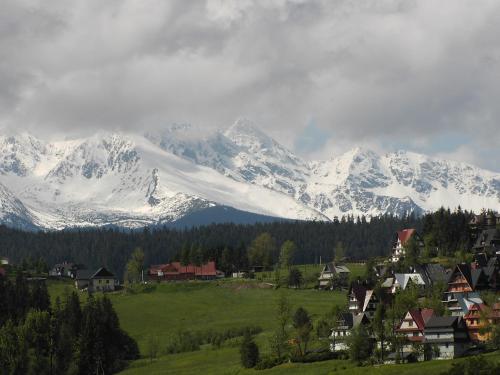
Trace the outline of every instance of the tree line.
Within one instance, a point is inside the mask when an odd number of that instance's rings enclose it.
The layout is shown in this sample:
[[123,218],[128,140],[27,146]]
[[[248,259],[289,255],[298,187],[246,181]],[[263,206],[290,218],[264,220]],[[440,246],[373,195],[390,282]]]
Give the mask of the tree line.
[[[54,232],[26,232],[0,226],[0,251],[15,263],[33,264],[43,268],[38,260],[43,259],[48,266],[65,261],[84,264],[90,269],[106,266],[122,278],[133,250],[139,246],[144,252],[145,265],[163,263],[175,260],[183,262],[196,263],[214,260],[226,270],[244,268],[251,265],[269,266],[279,261],[283,244],[287,241],[293,243],[293,264],[318,263],[320,258],[324,261],[332,260],[335,246],[341,242],[345,256],[353,260],[364,260],[372,257],[389,255],[396,231],[405,228],[415,228],[422,233],[428,244],[445,255],[470,246],[470,236],[468,224],[472,216],[471,212],[460,210],[442,210],[419,217],[411,215],[404,217],[383,216],[370,218],[348,216],[332,222],[318,222],[310,221],[259,223],[250,225],[226,224],[217,224],[183,229],[158,228],[129,231],[114,229],[65,230]],[[254,241],[264,232],[270,236],[256,246]],[[262,253],[263,246],[269,250]]]
[[14,281],[0,276],[0,338],[0,375],[7,375],[41,375],[64,374],[79,375],[116,373],[124,368],[126,361],[139,358],[139,351],[136,342],[120,328],[119,322],[110,300],[106,297],[95,298],[91,296],[82,304],[78,295],[74,292],[65,295],[62,299],[58,297],[52,307],[44,280],[29,281],[19,272]]

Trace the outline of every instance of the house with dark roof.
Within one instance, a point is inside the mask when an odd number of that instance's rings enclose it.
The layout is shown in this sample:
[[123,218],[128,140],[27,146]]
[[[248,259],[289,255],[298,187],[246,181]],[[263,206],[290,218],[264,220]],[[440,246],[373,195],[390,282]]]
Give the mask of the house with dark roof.
[[114,291],[119,284],[114,275],[114,274],[104,267],[100,267],[97,271],[93,272],[86,270],[78,270],[75,279],[75,287],[80,290],[88,290],[89,293],[96,292],[105,292]]
[[463,316],[467,311],[463,309],[468,306],[468,300],[472,300],[474,303],[483,301],[473,300],[479,298],[478,291],[489,289],[488,282],[488,278],[481,268],[478,269],[473,267],[469,264],[457,264],[455,268],[452,272],[448,281],[448,286],[447,290],[444,294],[443,302],[452,315],[459,316]]
[[197,266],[192,264],[184,265],[179,262],[174,262],[166,264],[154,265],[149,268],[148,273],[150,279],[160,281],[171,281],[192,280],[196,279],[203,280],[213,280],[220,276],[224,276],[222,272],[216,269],[216,265],[214,261],[210,261],[200,266]]
[[[407,343],[403,347],[403,352],[413,352],[413,344],[421,344],[424,340],[424,330],[427,322],[434,314],[433,309],[426,308],[422,309],[418,308],[409,310],[401,321],[397,326],[396,333],[403,336],[406,336]],[[424,358],[418,358],[422,360]]]
[[320,289],[332,289],[336,286],[334,284],[347,287],[349,279],[350,274],[350,270],[344,265],[340,265],[333,262],[325,264],[318,279]]
[[421,274],[424,281],[426,285],[431,286],[442,283],[445,284],[448,282],[450,275],[450,271],[446,269],[441,265],[432,263],[426,263],[428,264],[418,265],[414,267],[414,272]]
[[470,345],[470,341],[466,325],[463,319],[457,316],[446,316],[442,317],[438,316],[431,316],[425,324],[424,333],[424,338],[423,343],[437,350],[431,350],[433,359],[451,359],[462,356]]
[[84,268],[82,265],[78,265],[70,262],[64,262],[54,265],[53,267],[49,272],[49,276],[54,277],[65,277],[72,278],[74,279],[78,270]]
[[348,348],[346,341],[352,330],[353,329],[360,325],[369,326],[370,322],[369,318],[363,313],[359,314],[355,314],[348,312],[344,312],[339,315],[335,327],[332,331],[330,338],[331,342],[330,345],[330,349],[332,352],[337,351],[347,350]]
[[411,239],[415,239],[420,249],[423,250],[424,244],[422,239],[415,229],[411,228],[412,229],[406,229],[399,231],[396,233],[392,248],[391,262],[396,263],[403,259],[405,255],[405,247]]
[[356,283],[352,283],[348,295],[348,309],[350,313],[357,314],[365,313],[367,317],[371,319],[375,312],[377,307],[380,302],[373,290],[369,289],[362,285]]
[[485,253],[489,255],[494,255],[498,252],[500,252],[500,231],[495,228],[491,229],[486,229],[481,232],[478,236],[474,244],[473,249],[474,253]]

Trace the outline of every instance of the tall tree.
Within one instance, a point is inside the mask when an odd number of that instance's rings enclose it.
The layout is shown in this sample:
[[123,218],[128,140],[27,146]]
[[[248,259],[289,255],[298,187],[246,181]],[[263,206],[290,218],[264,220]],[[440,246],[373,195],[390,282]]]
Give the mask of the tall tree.
[[240,349],[240,356],[242,365],[246,368],[253,368],[257,363],[259,359],[259,351],[258,347],[252,338],[250,333],[247,330],[244,335],[242,343]]
[[293,325],[296,330],[297,337],[296,337],[300,356],[301,355],[305,355],[307,351],[307,346],[310,340],[311,332],[313,328],[311,319],[307,311],[303,308],[299,307],[296,311],[293,317]]
[[267,268],[271,267],[274,262],[274,258],[276,251],[276,245],[274,240],[269,233],[265,232],[255,238],[252,242],[249,248],[249,254],[250,262],[254,265],[265,266],[263,267]]
[[280,251],[280,257],[279,262],[281,267],[285,268],[289,268],[293,263],[293,258],[295,253],[297,249],[295,244],[293,241],[287,240],[282,245]]

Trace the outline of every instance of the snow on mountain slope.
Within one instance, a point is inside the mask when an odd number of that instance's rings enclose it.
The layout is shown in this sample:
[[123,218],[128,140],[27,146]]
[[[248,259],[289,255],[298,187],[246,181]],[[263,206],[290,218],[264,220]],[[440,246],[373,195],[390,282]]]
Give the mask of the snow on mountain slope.
[[0,222],[51,228],[62,228],[70,226],[115,225],[130,227],[172,222],[193,213],[213,207],[224,206],[263,215],[295,219],[327,220],[344,215],[367,215],[420,213],[444,206],[454,208],[459,206],[477,211],[483,208],[500,209],[500,175],[462,163],[443,160],[403,151],[381,155],[369,150],[356,148],[326,161],[305,162],[260,130],[248,120],[240,119],[225,131],[208,131],[188,125],[175,125],[145,136],[102,132],[87,138],[48,143],[26,134],[0,137]]
[[[162,149],[143,137],[130,135],[99,133],[90,138],[72,142],[73,147],[61,153],[57,144],[44,145],[40,140],[40,149],[54,151],[41,153],[35,163],[23,163],[22,173],[18,173],[19,168],[4,168],[0,180],[16,192],[37,223],[48,228],[114,224],[128,226],[141,226],[149,224],[173,221],[191,212],[216,205],[224,205],[247,211],[265,215],[297,219],[327,219],[323,215],[301,204],[290,197],[274,191],[228,178],[213,169],[190,162]],[[44,177],[35,173],[44,162],[51,162],[51,167]],[[15,159],[7,148],[0,153],[2,160]],[[58,163],[53,163],[54,155],[59,155]]]

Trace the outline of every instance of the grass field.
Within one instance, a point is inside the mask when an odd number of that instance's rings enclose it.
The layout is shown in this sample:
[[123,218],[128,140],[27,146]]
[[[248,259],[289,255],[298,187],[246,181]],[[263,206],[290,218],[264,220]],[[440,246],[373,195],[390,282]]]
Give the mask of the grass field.
[[[301,306],[307,309],[315,320],[336,305],[344,305],[346,300],[345,292],[332,292],[309,289],[294,290],[285,288],[277,289],[269,288],[266,283],[258,280],[248,281],[225,280],[220,282],[194,282],[163,284],[152,284],[148,290],[133,294],[120,292],[108,294],[118,314],[122,328],[137,340],[142,354],[146,353],[147,340],[151,336],[159,337],[160,349],[165,347],[169,337],[173,334],[187,330],[197,332],[211,330],[215,331],[252,325],[257,325],[263,328],[263,332],[255,337],[261,351],[265,354],[268,350],[268,338],[275,325],[276,300],[283,294],[287,295],[294,308]],[[226,341],[220,349],[215,349],[210,345],[202,346],[200,351],[168,355],[162,354],[151,363],[146,359],[141,359],[132,363],[122,374],[128,375],[151,374],[176,374],[180,375],[199,374],[303,374],[307,375],[336,374],[439,374],[450,365],[450,361],[436,361],[410,365],[399,365],[359,368],[346,361],[337,360],[306,364],[285,364],[265,371],[245,370],[241,367],[239,359],[239,339]],[[49,281],[49,289],[52,297],[60,296],[72,289],[72,284],[67,282]],[[363,265],[349,265],[355,277],[363,271]],[[316,272],[312,266],[304,267],[304,272]],[[500,360],[500,355],[494,354],[495,358]]]

